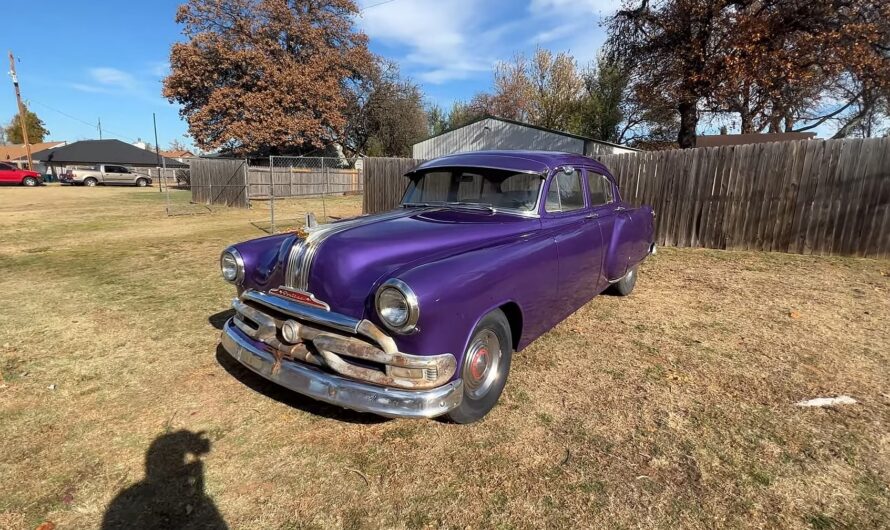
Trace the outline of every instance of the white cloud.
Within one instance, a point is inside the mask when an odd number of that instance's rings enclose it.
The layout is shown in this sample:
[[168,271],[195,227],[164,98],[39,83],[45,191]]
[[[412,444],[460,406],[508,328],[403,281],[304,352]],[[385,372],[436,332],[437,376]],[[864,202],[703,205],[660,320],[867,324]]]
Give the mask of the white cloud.
[[121,89],[127,91],[132,91],[140,88],[140,84],[136,80],[133,75],[118,69],[109,67],[97,67],[87,70],[90,76],[94,82],[108,87]]
[[359,24],[371,39],[392,46],[400,46],[408,49],[403,57],[398,58],[402,64],[417,72],[419,79],[432,83],[441,83],[449,80],[466,78],[471,74],[490,70],[493,59],[485,48],[487,31],[480,31],[474,20],[475,3],[469,0],[458,0],[450,2],[431,0],[421,0],[409,1],[403,0],[373,7],[361,14]]
[[436,84],[468,79],[490,79],[493,65],[498,61],[507,60],[517,53],[529,54],[537,46],[572,53],[582,67],[594,59],[605,38],[605,32],[599,25],[600,20],[620,8],[620,1],[594,0],[527,0],[523,3],[512,1],[475,2],[470,0],[397,0],[375,6],[375,0],[364,0],[369,8],[361,13],[358,23],[374,43],[381,44],[387,55],[401,64],[404,71],[421,82]]
[[608,16],[621,8],[621,0],[532,0],[528,9],[533,13],[558,12],[569,12],[581,14],[591,14],[603,16]]

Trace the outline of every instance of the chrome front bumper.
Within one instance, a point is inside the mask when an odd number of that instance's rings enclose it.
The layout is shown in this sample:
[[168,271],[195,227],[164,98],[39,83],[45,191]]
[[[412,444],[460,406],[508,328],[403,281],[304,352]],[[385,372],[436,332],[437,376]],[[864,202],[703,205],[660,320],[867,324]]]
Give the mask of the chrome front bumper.
[[416,418],[430,418],[444,414],[461,404],[463,394],[462,381],[458,380],[430,390],[400,390],[376,386],[327,373],[310,365],[293,362],[283,362],[276,367],[276,359],[272,354],[255,346],[244,338],[231,319],[225,323],[221,338],[221,344],[236,360],[259,375],[284,387],[317,400],[362,412],[368,412],[387,417]]

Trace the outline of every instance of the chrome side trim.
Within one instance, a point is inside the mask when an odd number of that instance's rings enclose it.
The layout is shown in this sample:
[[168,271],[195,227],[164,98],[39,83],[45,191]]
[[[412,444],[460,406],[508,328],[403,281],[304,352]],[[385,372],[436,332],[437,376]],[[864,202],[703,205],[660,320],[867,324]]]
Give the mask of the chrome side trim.
[[460,379],[434,389],[419,391],[390,389],[359,382],[323,372],[308,365],[293,362],[277,363],[273,355],[254,346],[240,335],[230,320],[225,324],[221,337],[221,345],[237,361],[262,377],[289,389],[314,399],[361,412],[367,412],[394,418],[429,418],[442,415],[459,406],[463,397],[463,383]]

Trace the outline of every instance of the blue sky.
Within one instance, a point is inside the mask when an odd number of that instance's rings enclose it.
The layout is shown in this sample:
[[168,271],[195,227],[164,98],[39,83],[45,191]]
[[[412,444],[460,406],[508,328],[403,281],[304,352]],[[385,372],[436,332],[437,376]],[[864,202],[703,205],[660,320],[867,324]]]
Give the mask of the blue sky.
[[[169,47],[183,36],[173,20],[179,1],[124,2],[108,0],[93,0],[89,2],[54,0],[47,2],[22,2],[16,6],[16,19],[30,21],[26,24],[7,23],[3,50],[12,49],[16,56],[19,77],[25,101],[46,123],[51,139],[72,141],[99,137],[96,124],[101,117],[104,137],[133,141],[138,139],[153,142],[152,113],[157,113],[159,142],[163,148],[174,139],[183,140],[188,128],[178,115],[178,108],[160,96],[161,81],[168,67]],[[583,63],[593,58],[604,37],[599,18],[616,8],[617,2],[602,0],[497,0],[482,2],[466,0],[360,0],[364,10],[357,24],[369,35],[372,51],[397,61],[407,75],[422,85],[430,101],[447,108],[457,99],[467,99],[476,92],[490,87],[492,65],[519,52],[531,52],[537,44],[555,50],[569,50]],[[7,76],[0,98],[0,122],[7,123],[17,111],[12,87]]]

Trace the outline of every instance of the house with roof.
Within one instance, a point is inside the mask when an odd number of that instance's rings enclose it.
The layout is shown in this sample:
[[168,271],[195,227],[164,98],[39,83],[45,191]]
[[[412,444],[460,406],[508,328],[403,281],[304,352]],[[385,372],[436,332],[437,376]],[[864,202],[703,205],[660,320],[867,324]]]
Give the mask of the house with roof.
[[546,128],[495,116],[484,116],[460,127],[449,130],[412,145],[412,154],[414,159],[429,159],[461,152],[488,150],[535,150],[569,152],[588,156],[636,152],[637,149],[553,129]]
[[55,169],[60,169],[68,166],[106,164],[112,164],[130,167],[149,167],[186,168],[188,165],[173,159],[162,157],[155,153],[116,139],[107,140],[86,140],[74,142],[64,146],[42,151],[33,155],[34,159]]
[[[5,144],[0,146],[0,161],[10,163],[20,168],[26,168],[28,162],[26,144]],[[63,146],[68,143],[64,141],[56,142],[43,142],[30,144],[32,156],[39,152],[49,150]],[[41,173],[46,173],[48,169],[46,165],[36,161],[33,169]]]

